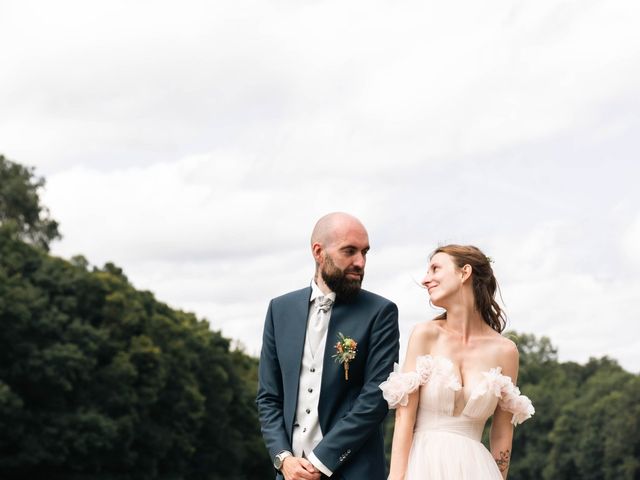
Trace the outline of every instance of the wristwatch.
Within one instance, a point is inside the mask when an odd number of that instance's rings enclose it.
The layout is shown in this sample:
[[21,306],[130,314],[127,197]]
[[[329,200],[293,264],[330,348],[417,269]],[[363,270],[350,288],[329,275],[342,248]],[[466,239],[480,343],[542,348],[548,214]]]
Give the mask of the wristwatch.
[[273,462],[274,468],[279,471],[281,470],[283,463],[284,459],[290,456],[292,456],[292,453],[288,451],[284,450],[283,450],[276,455]]

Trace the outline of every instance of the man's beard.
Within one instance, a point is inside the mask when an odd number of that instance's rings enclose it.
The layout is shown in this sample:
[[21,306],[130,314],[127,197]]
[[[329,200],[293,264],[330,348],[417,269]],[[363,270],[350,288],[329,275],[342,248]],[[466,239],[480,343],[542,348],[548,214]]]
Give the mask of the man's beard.
[[[335,264],[329,255],[325,256],[325,266],[321,271],[322,278],[327,286],[336,294],[336,298],[347,302],[352,301],[356,297],[360,290],[362,281],[364,274],[364,270],[358,267],[353,267],[349,268],[344,271],[340,270]],[[346,273],[356,273],[360,275],[360,279],[350,279],[346,277]]]

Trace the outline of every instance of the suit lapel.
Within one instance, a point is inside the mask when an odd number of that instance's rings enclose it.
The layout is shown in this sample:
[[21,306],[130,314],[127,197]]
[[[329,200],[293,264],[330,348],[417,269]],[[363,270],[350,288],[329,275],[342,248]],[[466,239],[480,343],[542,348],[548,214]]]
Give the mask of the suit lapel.
[[300,290],[300,294],[294,299],[290,309],[290,315],[287,330],[286,341],[289,345],[287,358],[291,366],[296,366],[297,370],[289,377],[292,383],[290,391],[294,392],[298,391],[306,333],[309,305],[309,301],[311,294],[311,287]]
[[320,400],[320,404],[323,404],[322,399],[325,394],[329,394],[328,392],[332,391],[331,384],[336,382],[336,380],[343,371],[343,366],[337,363],[333,357],[336,352],[335,348],[338,338],[338,333],[340,332],[349,337],[349,332],[343,331],[349,317],[350,305],[338,302],[333,307],[328,328],[323,359],[323,367]]

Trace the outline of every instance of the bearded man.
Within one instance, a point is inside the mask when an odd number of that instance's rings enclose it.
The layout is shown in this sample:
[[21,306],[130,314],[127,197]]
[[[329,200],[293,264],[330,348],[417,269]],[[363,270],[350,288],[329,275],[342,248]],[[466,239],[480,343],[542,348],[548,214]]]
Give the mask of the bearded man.
[[367,231],[358,219],[345,213],[331,213],[318,220],[311,237],[311,250],[315,263],[315,274],[310,286],[273,299],[270,303],[265,322],[259,369],[259,384],[257,402],[264,441],[273,461],[277,480],[317,480],[324,478],[351,480],[384,480],[386,476],[382,429],[382,422],[387,412],[387,405],[378,386],[386,380],[398,359],[399,341],[397,305],[382,297],[361,289],[369,243]]

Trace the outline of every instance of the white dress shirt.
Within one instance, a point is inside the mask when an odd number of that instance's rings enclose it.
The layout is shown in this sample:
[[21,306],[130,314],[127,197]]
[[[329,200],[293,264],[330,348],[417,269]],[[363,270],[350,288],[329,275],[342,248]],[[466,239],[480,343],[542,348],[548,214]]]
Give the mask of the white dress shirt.
[[[323,364],[327,333],[332,307],[326,312],[319,312],[319,305],[321,298],[325,296],[316,283],[312,281],[311,285],[312,289],[306,334],[299,383],[297,405],[292,442],[293,454],[298,457],[306,457],[318,470],[330,477],[332,473],[313,453],[313,448],[321,441],[323,437],[319,422],[318,408],[322,375]],[[335,300],[335,293],[331,292],[325,297]]]

